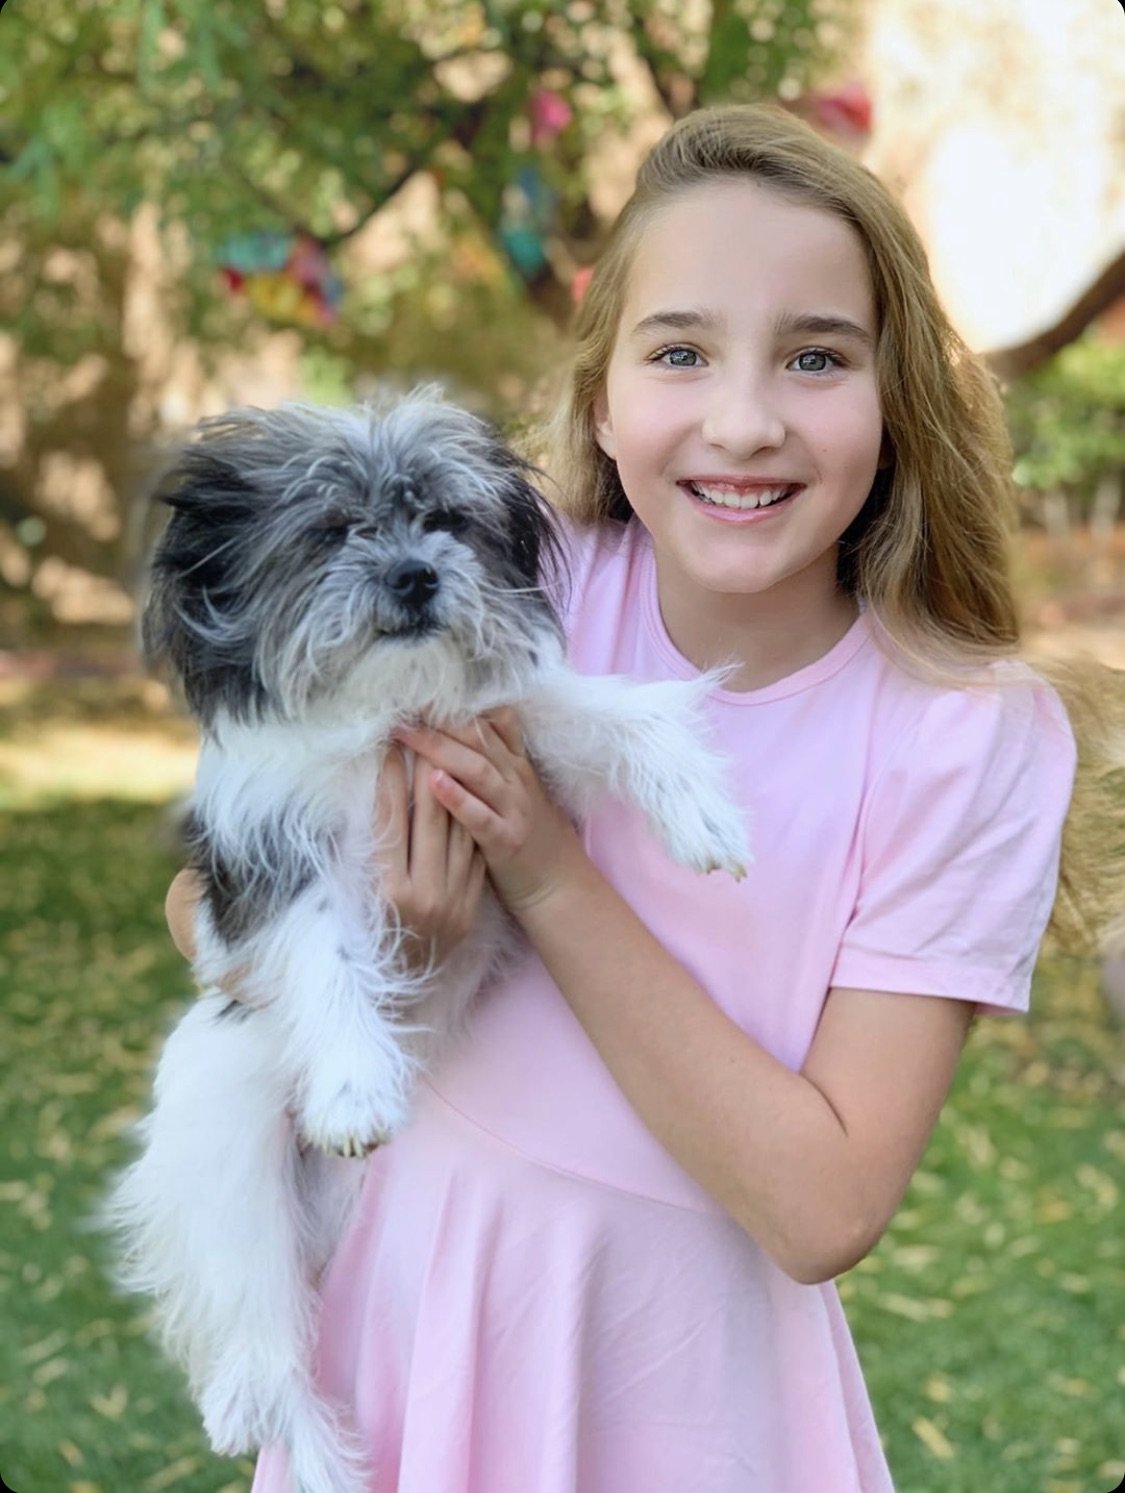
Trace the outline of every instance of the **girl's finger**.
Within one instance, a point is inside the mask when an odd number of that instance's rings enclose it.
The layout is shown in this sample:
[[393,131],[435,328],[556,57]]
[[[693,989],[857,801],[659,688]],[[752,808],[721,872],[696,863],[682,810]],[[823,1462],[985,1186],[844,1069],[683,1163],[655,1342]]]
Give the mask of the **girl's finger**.
[[444,882],[448,857],[448,847],[451,819],[445,807],[435,798],[430,781],[432,771],[425,762],[418,762],[415,767],[414,782],[414,803],[411,825],[409,867],[411,880],[416,883]]
[[446,874],[447,885],[451,888],[459,888],[465,883],[476,852],[476,846],[468,830],[454,818],[450,817],[449,822]]
[[387,871],[400,878],[405,876],[409,862],[410,812],[406,765],[403,753],[399,747],[392,745],[387,751],[377,783],[375,828],[381,863]]
[[502,771],[511,757],[524,755],[522,732],[516,713],[508,707],[502,707],[477,717],[462,727],[444,729],[446,734],[484,756]]
[[474,853],[469,872],[467,892],[468,905],[472,914],[474,914],[481,895],[487,872],[487,865],[482,854],[474,848]]
[[522,729],[518,714],[510,707],[502,707],[488,713],[483,717],[511,754],[518,756],[526,755]]
[[450,747],[457,743],[477,755],[497,750],[502,744],[490,725],[486,716],[477,716],[463,724],[443,726],[439,728],[421,726],[413,728],[401,728],[396,733],[396,739],[400,739],[415,750],[434,751],[441,742]]
[[504,820],[488,803],[477,797],[455,778],[440,770],[433,778],[433,791],[448,810],[452,818],[464,827],[487,859],[510,849]]
[[476,728],[472,727],[456,736],[450,733],[422,728],[401,733],[404,740],[426,761],[460,783],[473,795],[492,808],[499,808],[504,796],[505,780],[498,766],[483,754]]

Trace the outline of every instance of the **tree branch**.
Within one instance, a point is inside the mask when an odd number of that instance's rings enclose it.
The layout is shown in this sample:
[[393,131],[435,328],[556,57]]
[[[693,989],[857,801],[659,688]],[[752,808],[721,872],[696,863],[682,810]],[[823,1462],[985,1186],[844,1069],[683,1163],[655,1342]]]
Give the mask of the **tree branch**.
[[453,140],[468,151],[486,116],[486,109],[481,100],[465,109],[456,127],[415,158],[411,159],[399,174],[383,187],[379,198],[372,206],[351,228],[338,231],[320,240],[326,250],[331,250],[360,232],[373,217],[378,214],[414,175],[431,167],[434,144],[441,144],[447,139]]
[[249,193],[265,206],[279,219],[295,232],[319,240],[319,234],[294,211],[292,207],[275,196],[270,190],[253,180],[243,167],[231,159],[227,164],[228,169],[245,187]]
[[629,6],[630,31],[637,56],[646,66],[656,92],[669,115],[675,118],[681,111],[673,90],[665,79],[662,68],[670,59],[670,55],[652,39],[645,24],[645,7]]
[[1094,282],[1072,305],[1058,321],[1021,344],[987,353],[985,359],[991,369],[1001,378],[1012,379],[1027,373],[1049,360],[1053,355],[1078,338],[1091,322],[1110,307],[1120,297],[1125,296],[1125,250],[1107,265]]

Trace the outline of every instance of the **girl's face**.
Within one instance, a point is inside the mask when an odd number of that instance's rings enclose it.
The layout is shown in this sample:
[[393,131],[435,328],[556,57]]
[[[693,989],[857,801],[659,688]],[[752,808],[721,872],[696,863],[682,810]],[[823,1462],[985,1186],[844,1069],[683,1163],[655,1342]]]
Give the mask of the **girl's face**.
[[654,539],[664,617],[697,615],[723,596],[833,604],[836,588],[836,542],[862,508],[879,465],[883,431],[875,373],[876,316],[873,292],[860,238],[844,220],[749,181],[735,180],[700,184],[657,211],[640,234],[604,390],[594,412],[599,445],[616,463],[624,492]]

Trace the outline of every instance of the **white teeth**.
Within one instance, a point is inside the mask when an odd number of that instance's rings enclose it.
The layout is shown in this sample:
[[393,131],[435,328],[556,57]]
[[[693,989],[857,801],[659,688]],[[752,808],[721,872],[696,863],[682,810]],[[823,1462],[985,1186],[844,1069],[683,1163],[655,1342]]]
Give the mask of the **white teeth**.
[[771,505],[788,495],[792,490],[790,485],[769,489],[761,489],[751,492],[735,492],[730,490],[705,487],[695,483],[689,483],[692,492],[705,501],[716,505],[739,510],[750,510]]

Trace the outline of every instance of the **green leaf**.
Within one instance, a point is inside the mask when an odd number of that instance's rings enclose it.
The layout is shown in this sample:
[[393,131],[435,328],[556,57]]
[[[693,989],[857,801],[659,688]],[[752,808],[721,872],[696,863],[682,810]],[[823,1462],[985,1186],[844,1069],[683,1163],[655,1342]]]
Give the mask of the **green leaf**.
[[142,0],[141,27],[137,55],[137,73],[138,85],[143,92],[147,92],[153,84],[155,72],[154,65],[159,37],[167,23],[163,0]]

